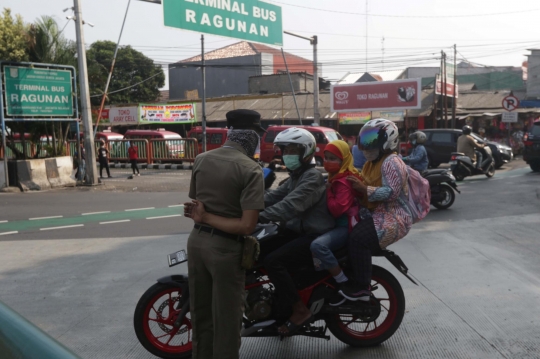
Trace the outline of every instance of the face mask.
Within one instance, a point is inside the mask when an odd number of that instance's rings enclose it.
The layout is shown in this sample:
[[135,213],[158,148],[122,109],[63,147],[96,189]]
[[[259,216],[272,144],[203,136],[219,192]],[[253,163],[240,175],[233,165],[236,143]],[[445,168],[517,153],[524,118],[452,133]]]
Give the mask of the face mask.
[[415,140],[414,139],[411,143],[413,144],[411,145],[416,145],[417,141]]
[[284,155],[283,157],[283,161],[285,165],[289,170],[293,171],[301,167],[301,164],[300,159],[298,155]]
[[379,156],[379,150],[377,149],[375,150],[364,150],[363,153],[366,158],[366,160],[371,162],[372,161],[376,160]]
[[327,172],[330,173],[337,173],[340,171],[341,167],[341,166],[339,163],[335,162],[326,162],[325,160],[324,165],[324,167]]

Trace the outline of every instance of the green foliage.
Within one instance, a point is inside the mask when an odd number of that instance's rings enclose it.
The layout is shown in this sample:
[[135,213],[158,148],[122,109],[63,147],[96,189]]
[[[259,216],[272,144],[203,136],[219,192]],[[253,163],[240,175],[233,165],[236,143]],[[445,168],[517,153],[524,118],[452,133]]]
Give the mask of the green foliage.
[[11,10],[7,8],[4,8],[3,13],[0,17],[0,60],[11,61],[28,61],[27,41],[26,28],[20,15],[16,15],[14,19],[11,15]]
[[51,16],[43,16],[33,24],[31,24],[28,33],[29,40],[28,44],[29,50],[29,57],[31,62],[45,63],[49,64],[76,65],[76,44],[72,41],[66,39],[59,29],[58,23]]
[[[155,62],[140,52],[135,50],[129,46],[121,46],[118,51],[116,62],[109,88],[109,93],[128,87],[152,77],[151,79],[127,90],[108,95],[108,104],[119,104],[149,102],[155,101],[160,95],[159,88],[164,86],[165,78],[162,68],[153,63]],[[103,94],[114,54],[116,43],[109,41],[97,41],[91,45],[87,53],[88,72],[91,94]],[[101,97],[92,97],[92,105],[99,106],[101,102]]]

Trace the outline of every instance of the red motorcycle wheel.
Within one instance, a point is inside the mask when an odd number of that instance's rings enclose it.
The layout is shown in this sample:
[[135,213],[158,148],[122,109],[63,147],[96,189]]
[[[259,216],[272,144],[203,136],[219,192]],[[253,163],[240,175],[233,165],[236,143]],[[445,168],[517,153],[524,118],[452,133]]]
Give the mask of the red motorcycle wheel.
[[190,319],[189,311],[178,329],[173,325],[181,310],[176,308],[181,298],[181,289],[177,287],[156,283],[146,291],[137,304],[134,317],[134,326],[137,337],[141,344],[151,353],[161,358],[168,359],[187,359],[192,357],[192,327]]
[[382,310],[375,320],[370,320],[366,323],[366,318],[360,318],[355,315],[350,315],[342,314],[329,316],[326,320],[329,329],[336,338],[349,345],[356,347],[366,347],[375,346],[385,341],[392,336],[399,327],[403,318],[405,310],[405,299],[403,291],[397,279],[388,271],[378,266],[373,266],[372,281],[372,288],[377,287],[373,294],[379,302]]

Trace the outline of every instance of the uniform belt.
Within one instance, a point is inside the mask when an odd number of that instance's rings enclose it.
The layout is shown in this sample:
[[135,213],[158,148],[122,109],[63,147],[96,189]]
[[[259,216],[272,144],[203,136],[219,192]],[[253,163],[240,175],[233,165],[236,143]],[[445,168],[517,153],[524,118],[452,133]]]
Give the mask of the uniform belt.
[[232,239],[239,242],[243,240],[243,236],[239,235],[236,235],[225,232],[212,227],[204,226],[195,223],[194,228],[197,230],[208,233],[215,235],[221,236],[230,239]]

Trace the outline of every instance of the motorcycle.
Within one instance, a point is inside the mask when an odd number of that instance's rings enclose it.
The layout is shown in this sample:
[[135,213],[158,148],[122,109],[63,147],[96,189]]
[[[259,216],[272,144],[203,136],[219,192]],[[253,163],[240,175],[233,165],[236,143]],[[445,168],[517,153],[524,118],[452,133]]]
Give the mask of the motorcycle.
[[[373,264],[372,281],[372,294],[369,301],[347,301],[338,306],[329,306],[328,299],[334,294],[336,284],[328,273],[315,271],[313,265],[295,273],[293,277],[301,298],[315,316],[315,321],[292,334],[296,335],[329,340],[328,330],[339,340],[353,347],[369,347],[378,345],[391,337],[400,326],[405,312],[405,299],[403,290],[397,279],[386,269]],[[187,275],[176,274],[161,278],[144,293],[138,302],[134,315],[134,325],[137,338],[144,348],[157,357],[166,359],[191,358],[192,352],[192,324],[190,318],[190,305],[188,279]],[[259,264],[252,269],[246,271],[245,306],[241,336],[245,338],[270,337],[279,337],[278,326],[276,293],[272,283],[268,278],[264,267]],[[264,248],[276,248],[288,241],[285,235],[281,234],[276,224],[257,225],[254,235],[260,242],[262,252],[271,253]],[[372,255],[386,258],[404,275],[415,284],[417,284],[408,274],[408,269],[399,256],[389,250],[382,250]],[[173,267],[187,261],[187,253],[182,250],[168,256],[169,266]],[[347,273],[347,248],[334,252],[341,266]]]
[[468,155],[467,157],[464,153],[456,152],[452,152],[450,162],[452,173],[457,181],[461,181],[466,177],[484,174],[489,178],[493,177],[495,174],[495,163],[490,146],[486,146],[478,150],[483,154],[482,162],[478,168]]
[[455,200],[455,192],[460,193],[456,183],[456,179],[452,174],[451,170],[445,169],[427,169],[420,174],[429,181],[431,193],[431,204],[438,209],[447,209],[451,207]]

